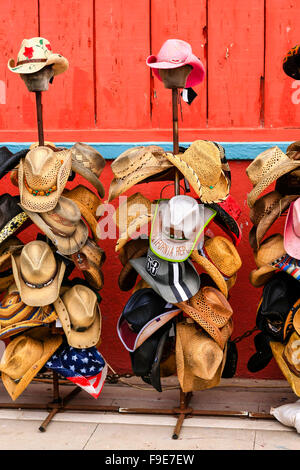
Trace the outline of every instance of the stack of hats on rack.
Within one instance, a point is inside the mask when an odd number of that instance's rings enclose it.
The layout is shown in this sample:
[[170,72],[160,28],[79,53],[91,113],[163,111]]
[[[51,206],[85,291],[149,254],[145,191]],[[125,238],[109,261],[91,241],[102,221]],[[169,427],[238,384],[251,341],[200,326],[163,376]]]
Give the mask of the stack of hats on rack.
[[[118,280],[121,291],[132,292],[118,319],[117,330],[120,340],[129,353],[133,372],[158,391],[162,391],[161,378],[177,374],[183,392],[208,388],[218,385],[221,377],[234,375],[237,357],[235,347],[228,347],[233,328],[232,309],[228,300],[229,292],[236,280],[237,273],[241,266],[241,260],[236,248],[241,238],[241,232],[236,219],[240,211],[235,201],[230,195],[231,175],[223,147],[211,141],[197,140],[176,156],[156,146],[142,146],[129,149],[117,157],[111,165],[114,176],[109,189],[109,201],[113,200],[137,184],[148,182],[172,182],[175,171],[179,171],[179,177],[192,186],[196,193],[195,198],[185,194],[163,199],[151,200],[138,191],[123,200],[115,212],[114,219],[120,233],[115,248],[122,266]],[[225,235],[209,236],[207,230],[215,221]]]
[[[300,273],[300,142],[294,142],[288,146],[285,153],[276,146],[269,149],[258,155],[248,167],[246,172],[251,181],[253,188],[246,198],[250,209],[250,219],[253,225],[249,234],[249,241],[254,253],[254,257],[257,268],[250,273],[250,281],[253,286],[263,288],[256,315],[256,326],[260,330],[254,339],[256,353],[248,360],[248,368],[252,373],[266,368],[273,356],[295,392],[300,396],[299,371],[299,353],[296,348],[300,337],[300,291],[299,287]],[[284,227],[280,228],[280,216],[284,217]],[[271,226],[276,233],[268,234]],[[278,230],[274,227],[278,223]]]
[[[104,194],[104,188],[99,179],[105,164],[103,157],[91,146],[78,142],[69,149],[56,147],[52,142],[44,142],[42,146],[36,143],[14,155],[7,147],[0,147],[0,178],[10,172],[11,182],[19,189],[16,197],[7,193],[0,195],[0,288],[2,295],[0,306],[0,339],[5,341],[6,347],[0,362],[1,379],[12,399],[16,400],[39,372],[49,369],[79,386],[96,398],[101,392],[107,372],[107,364],[98,350],[101,340],[101,313],[99,305],[101,298],[99,291],[103,286],[102,264],[105,260],[105,253],[98,244],[100,237],[97,227],[99,216],[97,212]],[[29,91],[45,91],[55,76],[68,69],[68,61],[62,55],[53,53],[49,41],[43,38],[33,38],[22,42],[16,65],[12,58],[7,65],[11,71],[20,74]],[[34,226],[38,231],[37,238],[25,244],[16,236],[29,225]],[[67,189],[67,183],[75,178],[75,174],[81,175],[96,189],[97,193],[79,184],[73,189]],[[69,279],[73,272],[79,276]]]

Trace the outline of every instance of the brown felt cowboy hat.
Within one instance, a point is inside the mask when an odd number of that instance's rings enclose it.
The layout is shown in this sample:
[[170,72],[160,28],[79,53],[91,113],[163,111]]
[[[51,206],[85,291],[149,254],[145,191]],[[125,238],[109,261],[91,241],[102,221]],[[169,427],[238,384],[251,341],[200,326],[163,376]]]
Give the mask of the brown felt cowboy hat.
[[140,239],[131,240],[126,243],[120,250],[119,255],[119,259],[123,266],[118,278],[118,282],[119,286],[122,291],[127,291],[133,288],[135,284],[138,274],[129,262],[129,260],[145,256],[147,252],[149,247],[149,243],[148,239]]
[[33,306],[44,306],[53,303],[58,297],[61,284],[63,279],[66,265],[61,261],[57,260],[48,244],[40,240],[36,240],[26,244],[19,254],[15,253],[11,254],[12,260],[12,268],[15,281],[22,300],[26,305]]
[[177,306],[203,328],[214,341],[223,349],[232,332],[233,326],[232,318],[233,311],[229,303],[223,294],[216,288],[209,286],[204,286],[194,296],[186,301],[174,304]]
[[120,204],[113,215],[113,219],[119,230],[119,237],[116,243],[115,251],[119,251],[136,232],[151,221],[153,217],[153,214],[150,200],[138,192],[128,198]]
[[296,160],[298,152],[290,152],[284,153],[279,147],[275,146],[258,155],[247,168],[246,172],[253,186],[253,188],[247,197],[248,206],[251,208],[261,193],[271,185],[275,181],[282,176],[300,167],[300,160]]
[[287,210],[293,200],[294,201],[299,196],[295,195],[290,195],[282,197],[277,191],[273,191],[263,196],[258,199],[250,210],[250,219],[254,224],[249,233],[249,242],[253,250],[257,251],[263,238],[268,230],[283,212]]
[[92,235],[95,241],[99,241],[101,235],[97,226],[99,217],[99,210],[102,204],[99,198],[96,194],[86,187],[82,185],[78,185],[71,190],[65,189],[62,195],[74,201],[80,210],[82,216],[91,230]]
[[105,166],[105,160],[101,154],[95,149],[91,146],[87,144],[79,142],[77,142],[71,147],[72,165],[72,170],[86,179],[96,188],[101,198],[104,198],[105,192],[103,185],[99,179],[100,176]]
[[83,285],[77,284],[67,290],[54,302],[54,306],[57,313],[66,337],[68,344],[73,347],[81,349],[88,348],[97,345],[100,339],[101,329],[101,312],[95,292],[89,288]]
[[225,153],[223,147],[211,141],[199,140],[195,140],[183,154],[179,155],[174,155],[169,153],[165,156],[181,172],[191,185],[200,199],[204,203],[209,203],[220,202],[226,199],[229,193],[231,183],[231,179],[229,167],[225,157]]
[[219,384],[226,360],[227,345],[225,345],[224,350],[211,338],[205,334],[201,328],[199,329],[196,324],[185,321],[176,324],[176,355],[177,375],[182,391],[186,393],[198,390],[208,389],[216,386]]
[[111,168],[114,174],[114,178],[110,184],[108,200],[110,202],[133,186],[149,177],[160,173],[171,167],[171,163],[167,160],[167,154],[161,147],[153,145],[148,146],[142,146],[130,148],[117,157],[112,163]]
[[26,388],[32,380],[58,348],[62,342],[62,336],[51,334],[50,328],[42,327],[38,327],[31,329],[25,333],[16,337],[8,344],[0,361],[0,366],[2,382],[12,399],[16,400]]
[[53,209],[56,205],[60,196],[62,193],[70,175],[71,167],[71,155],[70,150],[65,149],[59,152],[55,152],[48,147],[42,146],[33,149],[28,152],[24,160],[22,158],[18,171],[18,180],[20,195],[20,201],[23,207],[28,210],[34,212],[47,212]]
[[64,255],[70,255],[80,250],[86,242],[88,237],[88,228],[81,218],[81,213],[76,203],[68,198],[61,196],[58,200],[55,208],[50,211],[39,214],[35,212],[28,211],[24,208],[25,212],[35,224],[52,242],[60,253]]

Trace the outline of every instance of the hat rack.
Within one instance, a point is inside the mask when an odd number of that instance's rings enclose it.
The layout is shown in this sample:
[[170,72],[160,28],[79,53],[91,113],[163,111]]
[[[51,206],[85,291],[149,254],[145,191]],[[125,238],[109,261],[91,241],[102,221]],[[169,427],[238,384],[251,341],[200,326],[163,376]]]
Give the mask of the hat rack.
[[41,91],[35,91],[36,107],[37,120],[38,132],[38,136],[39,146],[44,146],[44,138],[43,119],[42,98]]

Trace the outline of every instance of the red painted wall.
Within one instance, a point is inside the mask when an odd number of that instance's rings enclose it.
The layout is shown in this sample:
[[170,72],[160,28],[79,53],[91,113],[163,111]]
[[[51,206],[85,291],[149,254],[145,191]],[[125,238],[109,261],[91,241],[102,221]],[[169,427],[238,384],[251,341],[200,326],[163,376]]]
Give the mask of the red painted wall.
[[[233,183],[231,194],[238,202],[242,210],[239,222],[243,232],[242,240],[238,248],[243,264],[238,274],[237,282],[230,292],[230,302],[234,311],[234,331],[232,337],[235,338],[255,326],[256,308],[262,289],[252,287],[248,280],[249,273],[255,266],[253,256],[248,241],[248,235],[251,225],[249,218],[249,211],[246,204],[246,193],[250,191],[251,185],[245,174],[245,170],[249,162],[230,162]],[[130,361],[129,354],[125,349],[117,336],[116,327],[117,320],[131,292],[121,292],[118,287],[118,277],[121,267],[117,254],[114,250],[116,240],[107,240],[100,241],[100,246],[106,251],[107,259],[103,266],[104,280],[104,287],[100,292],[102,297],[101,308],[103,322],[101,351],[114,369],[122,372],[130,370]],[[236,376],[243,377],[270,378],[280,378],[281,374],[274,359],[262,372],[255,374],[249,374],[246,365],[249,357],[255,352],[253,342],[253,335],[237,344],[239,356],[238,367]],[[162,183],[154,183],[142,184],[132,188],[125,194],[129,195],[138,191],[151,199],[158,198],[162,187]],[[113,176],[109,161],[106,166],[101,176],[107,195],[110,182]],[[18,189],[10,183],[9,174],[1,182],[1,192],[7,191],[14,195],[18,193]],[[32,225],[18,236],[25,242],[30,241],[36,237],[37,229]],[[71,189],[78,184],[85,184],[93,191],[92,186],[80,177],[76,176],[75,181],[67,183],[67,188]],[[209,228],[216,234],[225,234],[212,222]],[[276,230],[282,230],[282,221],[279,220],[272,228],[271,234]],[[173,195],[166,189],[163,194],[167,197]],[[118,199],[112,202],[116,208],[118,204]],[[191,195],[196,195],[191,191]]]

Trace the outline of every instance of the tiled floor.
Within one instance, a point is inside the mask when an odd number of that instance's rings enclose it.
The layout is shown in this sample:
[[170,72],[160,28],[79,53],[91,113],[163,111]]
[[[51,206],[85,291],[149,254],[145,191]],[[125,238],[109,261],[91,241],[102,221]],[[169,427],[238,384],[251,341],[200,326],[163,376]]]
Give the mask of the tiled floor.
[[[275,419],[259,419],[240,417],[194,416],[185,419],[180,435],[178,440],[171,439],[177,418],[171,415],[132,414],[116,412],[66,411],[57,413],[49,424],[45,433],[39,432],[39,427],[48,414],[47,410],[38,410],[22,409],[22,403],[49,403],[52,399],[52,389],[50,384],[32,382],[16,402],[21,408],[6,409],[3,404],[10,404],[11,400],[2,384],[0,386],[0,450],[30,449],[41,450],[119,450],[152,449],[171,450],[280,450],[284,449],[300,450],[300,436],[294,429],[283,426]],[[194,393],[190,404],[194,409],[209,410],[225,410],[269,413],[271,407],[294,402],[298,399],[293,393],[285,381],[240,380],[236,379],[228,380],[223,379],[219,387],[210,390]],[[164,408],[171,409],[179,406],[179,393],[178,389],[166,390],[162,394],[150,389],[136,379],[132,379],[133,384],[142,386],[143,390],[122,385],[105,385],[100,398],[96,401],[82,390],[70,403],[91,405],[98,404],[107,406],[116,405],[121,408]],[[65,396],[74,387],[60,386],[61,396]],[[174,386],[177,382],[168,381],[167,386]]]

